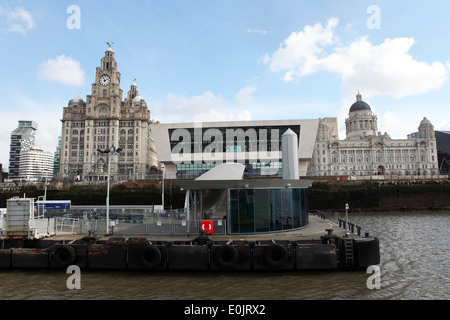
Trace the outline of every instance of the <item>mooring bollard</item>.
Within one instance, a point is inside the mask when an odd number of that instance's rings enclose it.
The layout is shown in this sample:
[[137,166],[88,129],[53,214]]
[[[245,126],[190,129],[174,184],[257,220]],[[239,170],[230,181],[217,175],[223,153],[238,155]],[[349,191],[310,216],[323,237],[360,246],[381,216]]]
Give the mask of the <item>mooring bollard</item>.
[[357,230],[357,235],[360,236],[361,234],[361,227],[360,226],[356,226]]

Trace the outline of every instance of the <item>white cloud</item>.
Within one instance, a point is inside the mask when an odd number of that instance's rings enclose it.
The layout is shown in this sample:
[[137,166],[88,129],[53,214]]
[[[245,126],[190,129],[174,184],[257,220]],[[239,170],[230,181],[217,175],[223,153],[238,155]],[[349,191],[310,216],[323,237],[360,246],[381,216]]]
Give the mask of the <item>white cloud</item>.
[[13,32],[17,32],[23,35],[26,35],[26,33],[35,27],[34,19],[31,13],[20,7],[17,7],[13,9],[7,8],[1,5],[0,6],[0,32],[5,33]]
[[250,33],[255,33],[264,35],[268,35],[266,34],[273,32],[271,31],[259,29],[247,29],[247,32]]
[[342,91],[346,94],[352,94],[359,89],[363,91],[365,96],[386,95],[398,98],[439,89],[447,79],[447,69],[445,64],[440,62],[427,63],[415,60],[408,52],[414,44],[414,38],[403,38],[385,39],[383,43],[376,45],[370,43],[367,36],[356,39],[348,45],[342,45],[338,40],[335,29],[338,24],[338,19],[330,18],[324,28],[320,23],[313,26],[305,26],[303,31],[292,33],[271,56],[265,55],[264,62],[270,65],[270,70],[274,72],[284,72],[282,79],[287,82],[292,81],[297,78],[323,71],[340,74],[342,79]]
[[405,139],[408,133],[416,132],[421,120],[416,114],[412,115],[413,114],[408,115],[408,114],[389,111],[385,111],[379,118],[378,123],[378,131],[383,134],[388,133],[391,138],[396,139]]
[[257,90],[255,86],[247,86],[239,91],[235,96],[236,101],[238,101],[241,105],[246,106],[253,106],[254,104],[254,102],[253,93]]
[[222,97],[211,92],[208,91],[200,95],[188,97],[183,95],[169,94],[166,99],[155,106],[153,114],[157,118],[164,119],[164,123],[173,122],[202,122],[225,121],[242,121],[251,119],[251,112],[248,110],[243,110],[241,106],[235,106],[231,103],[227,101]]
[[39,67],[39,72],[38,74],[39,78],[44,80],[61,82],[65,84],[76,86],[80,86],[84,84],[85,79],[84,72],[81,68],[79,62],[63,54],[56,57],[56,59],[49,59],[42,63]]
[[446,131],[450,131],[450,118],[445,118],[447,119],[441,119],[434,125],[435,129],[435,130]]
[[323,54],[324,50],[323,47],[335,43],[337,40],[333,32],[338,23],[338,19],[333,18],[328,21],[326,27],[323,27],[321,23],[318,23],[313,26],[306,25],[302,31],[298,32],[294,32],[281,44],[279,48],[272,56],[269,60],[266,57],[265,61],[270,63],[270,69],[275,72],[287,70],[290,71],[296,70],[300,76],[311,73],[310,68],[317,60],[319,55]]

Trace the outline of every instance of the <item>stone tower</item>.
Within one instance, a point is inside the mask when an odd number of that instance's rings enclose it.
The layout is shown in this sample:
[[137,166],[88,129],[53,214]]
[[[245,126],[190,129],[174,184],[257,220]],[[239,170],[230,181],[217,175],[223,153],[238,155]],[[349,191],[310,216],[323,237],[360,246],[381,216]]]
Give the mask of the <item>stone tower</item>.
[[[64,108],[62,123],[61,154],[60,159],[60,174],[66,177],[72,177],[76,180],[89,181],[103,181],[107,179],[108,167],[108,157],[111,156],[111,166],[110,170],[111,180],[118,180],[141,179],[153,168],[158,168],[158,162],[152,136],[150,130],[150,111],[145,100],[138,94],[136,82],[133,82],[124,101],[122,100],[121,75],[118,71],[113,49],[109,46],[96,69],[94,82],[91,87],[91,93],[86,96],[86,102],[80,96],[70,100],[68,106]],[[108,150],[112,147],[123,149],[119,154],[111,155],[100,151]]]

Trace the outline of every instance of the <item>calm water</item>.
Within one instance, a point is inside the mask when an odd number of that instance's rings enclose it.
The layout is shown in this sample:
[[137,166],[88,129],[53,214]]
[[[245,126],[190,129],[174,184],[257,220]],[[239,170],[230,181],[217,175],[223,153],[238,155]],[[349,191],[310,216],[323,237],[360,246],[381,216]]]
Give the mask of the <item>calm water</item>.
[[381,289],[368,289],[366,284],[369,276],[365,271],[351,272],[322,272],[264,273],[260,274],[240,273],[165,273],[81,271],[81,290],[69,290],[65,284],[70,275],[62,271],[49,270],[41,271],[0,271],[0,299],[18,299],[22,300],[47,299],[84,300],[123,299],[178,300],[182,299],[223,300],[247,299],[252,300],[347,299],[370,300],[403,299],[450,300],[450,234],[450,212],[404,212],[402,213],[377,213],[351,214],[349,220],[363,227],[363,231],[380,238],[381,258]]

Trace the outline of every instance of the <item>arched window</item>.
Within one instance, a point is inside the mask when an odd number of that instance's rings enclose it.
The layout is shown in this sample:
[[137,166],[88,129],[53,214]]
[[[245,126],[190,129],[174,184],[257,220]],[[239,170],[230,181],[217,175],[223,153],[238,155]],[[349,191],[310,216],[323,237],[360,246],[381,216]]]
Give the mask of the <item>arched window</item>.
[[382,155],[381,151],[377,151],[376,156],[376,161],[378,162],[382,162]]

